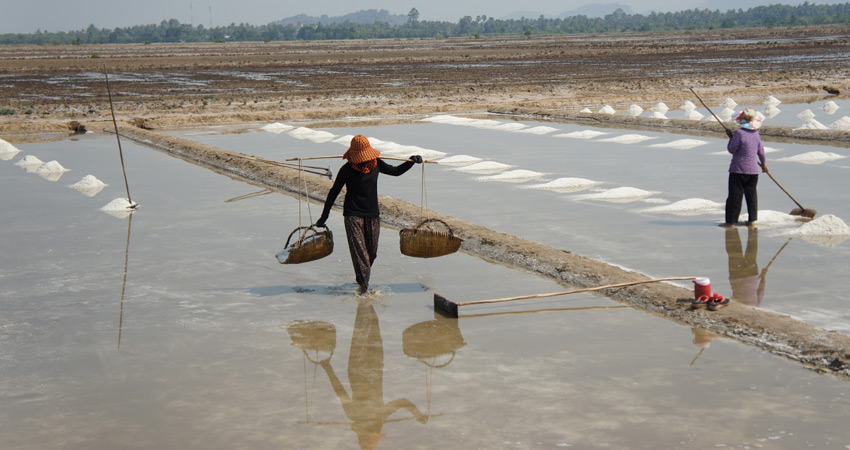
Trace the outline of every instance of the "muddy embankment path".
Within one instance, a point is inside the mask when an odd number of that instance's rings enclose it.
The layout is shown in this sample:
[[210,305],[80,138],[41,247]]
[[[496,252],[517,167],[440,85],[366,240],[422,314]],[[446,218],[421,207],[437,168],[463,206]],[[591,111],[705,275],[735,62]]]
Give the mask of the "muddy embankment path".
[[[833,374],[844,379],[850,379],[850,336],[824,330],[784,315],[732,302],[728,307],[716,311],[696,310],[690,308],[693,290],[667,283],[651,283],[600,292],[609,298],[685,325],[702,328],[796,361],[817,372]],[[538,274],[571,288],[584,288],[645,280],[649,277],[563,250],[496,231],[471,223],[430,211],[427,216],[444,220],[463,241],[461,250],[469,254],[513,268]],[[322,204],[333,182],[318,176],[300,177],[297,170],[279,166],[255,157],[123,124],[119,129],[122,136],[138,143],[164,152],[238,180],[292,195],[299,195],[299,183],[305,183],[311,199]],[[421,207],[383,195],[380,199],[383,225],[399,229],[414,225],[421,220]],[[689,276],[698,274],[668,274],[672,276]],[[341,208],[341,197],[336,207]]]

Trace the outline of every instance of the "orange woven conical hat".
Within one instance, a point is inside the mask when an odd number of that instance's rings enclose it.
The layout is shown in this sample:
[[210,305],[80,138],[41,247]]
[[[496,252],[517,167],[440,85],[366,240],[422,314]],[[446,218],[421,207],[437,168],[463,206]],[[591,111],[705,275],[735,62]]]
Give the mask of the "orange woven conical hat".
[[376,159],[380,156],[380,152],[373,148],[365,135],[357,135],[352,138],[351,143],[349,148],[343,156],[343,159],[346,159],[351,162],[357,164]]

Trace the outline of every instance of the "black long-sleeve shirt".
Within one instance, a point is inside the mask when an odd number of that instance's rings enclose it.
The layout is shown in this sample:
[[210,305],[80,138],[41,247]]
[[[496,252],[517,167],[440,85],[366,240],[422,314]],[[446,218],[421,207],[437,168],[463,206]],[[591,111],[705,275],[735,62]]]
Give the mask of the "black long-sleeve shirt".
[[333,205],[343,186],[347,188],[344,202],[343,215],[348,216],[377,217],[379,212],[377,182],[379,173],[383,173],[392,176],[400,176],[409,170],[413,165],[413,161],[407,161],[397,166],[390,165],[378,157],[377,167],[367,174],[358,171],[351,167],[351,163],[347,163],[340,168],[334,183],[328,194],[321,217],[327,218]]

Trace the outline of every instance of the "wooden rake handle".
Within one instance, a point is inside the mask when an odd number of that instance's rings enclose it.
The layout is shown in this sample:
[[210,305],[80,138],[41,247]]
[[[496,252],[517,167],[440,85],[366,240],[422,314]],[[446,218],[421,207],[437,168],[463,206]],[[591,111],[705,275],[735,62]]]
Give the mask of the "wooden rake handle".
[[558,292],[530,295],[484,300],[479,300],[463,302],[457,302],[456,305],[461,306],[477,304],[481,304],[505,302],[519,300],[537,298],[543,298],[557,296],[615,288],[651,283],[666,281],[683,280],[694,280],[696,277],[671,277],[621,283],[594,287]]
[[[328,159],[342,159],[343,155],[333,156],[327,156],[305,157],[297,157],[286,159],[286,161],[295,161],[299,160],[303,161],[307,160]],[[407,158],[389,157],[381,156],[378,158],[387,160],[406,161],[413,161]],[[423,163],[432,163],[436,164],[436,161],[428,160],[423,160]]]

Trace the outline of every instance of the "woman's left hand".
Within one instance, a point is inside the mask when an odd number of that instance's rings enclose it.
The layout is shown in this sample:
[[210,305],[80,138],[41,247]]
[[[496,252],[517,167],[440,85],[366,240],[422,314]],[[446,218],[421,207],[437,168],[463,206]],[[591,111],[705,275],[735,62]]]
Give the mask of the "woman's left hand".
[[417,164],[419,164],[423,163],[423,158],[419,155],[413,155],[408,158],[411,160],[411,161]]

